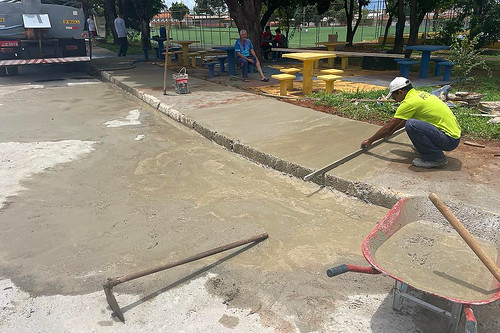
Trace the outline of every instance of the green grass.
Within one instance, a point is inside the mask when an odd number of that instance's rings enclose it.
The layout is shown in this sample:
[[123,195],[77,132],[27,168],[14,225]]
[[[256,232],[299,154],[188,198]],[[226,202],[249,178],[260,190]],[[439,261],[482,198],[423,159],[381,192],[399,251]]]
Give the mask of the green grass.
[[[317,104],[332,106],[337,115],[352,119],[372,122],[385,123],[393,117],[396,109],[396,104],[389,102],[380,102],[376,103],[364,102],[355,103],[350,101],[354,98],[359,99],[375,99],[388,93],[388,89],[375,91],[351,93],[329,94],[322,92],[313,94],[313,97],[318,98]],[[452,109],[462,129],[462,135],[472,139],[493,140],[500,140],[500,126],[497,124],[492,124],[486,123],[490,118],[473,116],[470,114],[476,114],[480,112],[476,108],[456,107]],[[495,83],[487,79],[481,80],[479,85],[484,92],[489,92]],[[436,87],[419,87],[420,90],[431,91]]]
[[[134,55],[138,54],[143,55],[144,53],[140,41],[131,41],[133,42],[129,42],[128,47],[127,54],[130,55],[134,54]],[[98,46],[114,52],[118,53],[120,46],[111,42],[98,42]],[[149,53],[150,57],[155,57],[155,55],[154,50],[151,50],[147,53]]]
[[462,83],[458,83],[453,86],[454,87],[453,91],[471,91],[485,95],[481,100],[488,101],[500,101],[500,89],[499,91],[500,83],[500,78],[494,74],[490,77],[486,75],[478,75],[476,74],[471,81],[466,82]]

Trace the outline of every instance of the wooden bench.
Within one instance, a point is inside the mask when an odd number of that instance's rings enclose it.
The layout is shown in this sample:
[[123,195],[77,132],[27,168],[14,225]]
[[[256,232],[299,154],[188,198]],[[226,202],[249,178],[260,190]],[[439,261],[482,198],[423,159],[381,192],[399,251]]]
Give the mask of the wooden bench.
[[342,78],[341,76],[328,74],[326,75],[320,75],[316,77],[319,79],[325,81],[326,85],[326,87],[325,91],[329,94],[333,92],[334,86],[334,82]]
[[[284,69],[280,69],[280,72],[287,74],[293,75],[300,72],[301,70],[302,69],[294,68],[282,68]],[[293,80],[290,80],[289,83],[288,90],[292,90],[293,88]]]
[[418,61],[407,59],[409,60],[403,59],[397,59],[396,61],[400,66],[400,74],[402,77],[409,78],[410,67],[413,65],[418,63]]
[[454,65],[454,63],[452,62],[445,61],[437,63],[437,65],[444,67],[443,80],[444,81],[450,81],[451,79],[451,70]]
[[343,70],[339,69],[325,69],[320,71],[321,74],[327,74],[334,75],[343,74],[344,72]]
[[287,74],[277,74],[270,76],[274,79],[278,80],[280,83],[280,96],[286,96],[287,94],[288,87],[290,86],[290,81],[291,81],[293,86],[293,80],[295,79],[295,75]]

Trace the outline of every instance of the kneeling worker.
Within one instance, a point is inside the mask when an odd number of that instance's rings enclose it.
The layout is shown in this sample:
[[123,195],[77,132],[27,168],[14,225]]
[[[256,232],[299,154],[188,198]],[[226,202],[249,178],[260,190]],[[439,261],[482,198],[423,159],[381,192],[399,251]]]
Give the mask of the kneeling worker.
[[454,115],[448,106],[436,96],[422,91],[418,91],[413,88],[409,79],[402,77],[397,77],[389,84],[390,91],[386,99],[392,98],[401,103],[392,119],[371,137],[365,140],[361,144],[361,148],[366,148],[379,139],[387,137],[397,130],[404,126],[409,137],[416,149],[420,154],[420,158],[415,158],[412,163],[415,167],[428,168],[438,167],[448,164],[447,158],[442,151],[452,151],[458,146],[460,139],[461,129]]

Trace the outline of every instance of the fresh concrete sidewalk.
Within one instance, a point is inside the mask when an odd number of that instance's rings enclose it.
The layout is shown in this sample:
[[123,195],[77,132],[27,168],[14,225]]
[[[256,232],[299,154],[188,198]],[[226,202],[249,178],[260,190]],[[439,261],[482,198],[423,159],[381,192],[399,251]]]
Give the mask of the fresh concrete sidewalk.
[[[163,96],[163,68],[145,63],[136,63],[136,68],[116,71],[105,71],[120,58],[105,58],[94,61],[94,68],[103,69],[102,76],[174,118],[227,148],[263,164],[299,177],[328,164],[358,149],[361,141],[376,131],[379,126],[338,117],[243,91],[230,86],[225,86],[192,77],[189,78],[191,94],[177,95],[172,88],[172,71],[168,73],[168,94]],[[411,160],[416,156],[405,133],[389,142],[383,144],[331,171],[327,175],[326,184],[332,187],[376,204],[391,207],[399,197],[411,195],[426,195],[431,191],[436,192],[445,200],[456,203],[458,207],[463,204],[498,214],[500,213],[500,187],[498,182],[481,182],[472,177],[463,166],[459,155],[454,152],[448,154],[450,163],[442,169],[424,170],[412,167]]]

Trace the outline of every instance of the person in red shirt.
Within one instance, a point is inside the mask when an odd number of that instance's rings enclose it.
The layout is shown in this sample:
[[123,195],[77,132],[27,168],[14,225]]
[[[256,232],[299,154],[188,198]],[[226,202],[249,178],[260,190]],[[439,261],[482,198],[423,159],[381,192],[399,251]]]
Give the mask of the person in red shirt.
[[267,60],[268,58],[268,54],[271,50],[271,45],[270,43],[272,42],[273,38],[271,31],[270,26],[266,26],[264,31],[261,36],[260,47],[261,45],[261,52],[265,59]]
[[[282,47],[282,36],[281,32],[279,28],[278,27],[275,31],[276,34],[272,40],[272,43],[273,47]],[[275,61],[281,57],[281,52],[272,51],[272,61]]]

